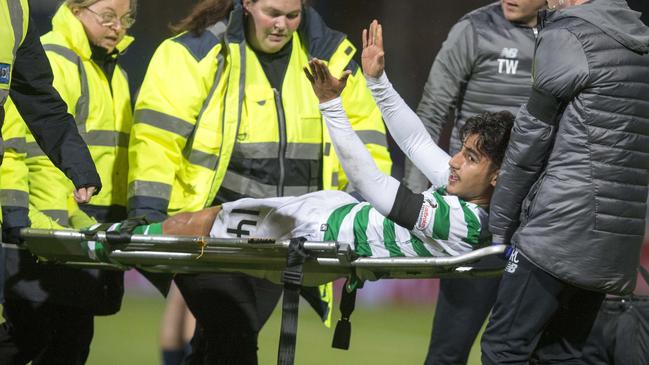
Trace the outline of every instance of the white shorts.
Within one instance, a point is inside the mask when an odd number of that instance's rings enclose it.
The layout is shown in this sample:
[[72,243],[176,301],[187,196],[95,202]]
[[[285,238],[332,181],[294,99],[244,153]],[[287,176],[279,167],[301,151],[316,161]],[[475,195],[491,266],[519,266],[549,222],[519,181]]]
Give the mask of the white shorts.
[[332,211],[341,206],[359,202],[354,198],[345,192],[333,190],[315,192],[296,197],[285,197],[258,199],[248,198],[223,204],[222,209],[217,216],[210,232],[210,236],[216,238],[265,238],[279,240],[284,240],[296,237],[303,237],[310,241],[323,241],[327,220]]

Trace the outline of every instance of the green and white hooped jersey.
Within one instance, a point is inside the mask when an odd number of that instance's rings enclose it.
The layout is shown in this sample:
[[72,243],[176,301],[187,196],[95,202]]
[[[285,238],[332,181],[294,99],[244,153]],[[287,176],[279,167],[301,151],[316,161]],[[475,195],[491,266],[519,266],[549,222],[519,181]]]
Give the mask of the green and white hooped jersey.
[[457,255],[469,252],[482,243],[488,241],[488,236],[483,233],[482,225],[486,226],[488,214],[485,210],[472,203],[467,203],[455,196],[447,195],[443,188],[436,190],[431,189],[423,193],[425,200],[414,228],[410,230],[397,225],[380,214],[367,203],[348,204],[335,209],[327,220],[327,227],[323,239],[327,241],[334,241],[353,244],[357,253],[362,256],[384,257],[417,256],[421,257]]
[[282,240],[301,236],[311,241],[334,241],[351,244],[359,255],[376,257],[421,256],[438,256],[457,255],[471,251],[482,242],[490,242],[484,234],[488,216],[487,212],[474,204],[464,202],[455,196],[448,195],[442,190],[431,190],[423,192],[425,199],[415,228],[411,231],[396,224],[379,213],[368,203],[360,203],[348,194],[340,191],[320,191],[296,197],[289,197],[258,199],[244,199],[224,204],[213,225],[210,235],[214,237],[244,237],[267,238]]

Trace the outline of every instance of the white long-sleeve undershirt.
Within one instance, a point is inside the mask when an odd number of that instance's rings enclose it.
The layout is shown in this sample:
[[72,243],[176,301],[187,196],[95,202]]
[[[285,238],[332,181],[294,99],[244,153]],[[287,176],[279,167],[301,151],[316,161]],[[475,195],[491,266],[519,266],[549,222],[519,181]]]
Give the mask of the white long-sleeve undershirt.
[[427,131],[419,117],[405,102],[393,87],[385,72],[378,78],[366,77],[368,86],[382,114],[384,120],[392,136],[402,150],[406,155],[428,179],[435,188],[446,185],[448,178],[450,156],[438,146]]
[[[340,162],[352,186],[379,212],[385,216],[389,215],[395,202],[400,183],[395,179],[381,172],[376,165],[363,143],[352,128],[343,108],[340,97],[319,105]],[[384,74],[378,79],[368,78],[368,84],[392,135],[405,153],[424,174],[435,187],[444,186],[448,177],[448,162],[450,157],[436,145],[425,129],[417,115],[413,112],[396,92]]]
[[389,214],[394,203],[399,185],[398,181],[390,176],[386,175],[379,170],[365,146],[353,129],[343,108],[340,97],[320,104],[320,109],[327,126],[330,135],[338,158],[352,186],[380,213],[385,216]]

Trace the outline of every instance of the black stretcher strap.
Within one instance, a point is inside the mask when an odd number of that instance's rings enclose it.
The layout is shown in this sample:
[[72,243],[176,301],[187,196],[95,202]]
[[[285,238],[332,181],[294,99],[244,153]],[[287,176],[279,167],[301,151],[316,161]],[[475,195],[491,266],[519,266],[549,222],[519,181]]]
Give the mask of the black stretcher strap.
[[150,223],[144,216],[140,216],[126,219],[121,222],[118,230],[114,231],[106,231],[106,237],[107,241],[112,244],[126,244],[131,242],[131,237],[133,232],[137,226],[146,225]]
[[295,238],[290,241],[288,249],[288,253],[286,269],[282,275],[282,279],[284,286],[282,313],[282,318],[278,356],[278,365],[290,365],[294,364],[299,303],[300,290],[303,279],[303,266],[308,256],[304,247],[305,238]]
[[355,279],[350,278],[345,285],[345,287],[342,292],[340,308],[341,314],[341,319],[337,322],[332,342],[332,348],[347,350],[349,349],[351,333],[351,323],[349,319],[355,308],[355,303],[358,285],[353,285],[353,289],[350,291],[346,290],[349,287],[350,281]]

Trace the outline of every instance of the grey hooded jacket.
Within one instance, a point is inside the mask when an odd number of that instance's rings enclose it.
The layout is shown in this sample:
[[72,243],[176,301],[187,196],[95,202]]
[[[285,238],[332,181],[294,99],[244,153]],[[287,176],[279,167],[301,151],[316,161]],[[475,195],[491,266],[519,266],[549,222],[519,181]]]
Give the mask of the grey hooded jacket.
[[593,0],[584,4],[547,14],[536,47],[534,63],[532,95],[517,117],[496,189],[491,202],[490,228],[495,240],[512,241],[523,255],[545,271],[570,284],[594,291],[621,294],[630,293],[634,288],[645,224],[647,189],[649,182],[649,38],[649,29],[640,22],[638,13],[630,10],[624,0]]

